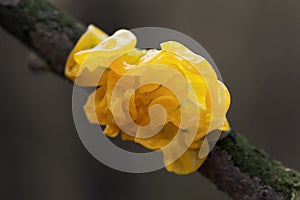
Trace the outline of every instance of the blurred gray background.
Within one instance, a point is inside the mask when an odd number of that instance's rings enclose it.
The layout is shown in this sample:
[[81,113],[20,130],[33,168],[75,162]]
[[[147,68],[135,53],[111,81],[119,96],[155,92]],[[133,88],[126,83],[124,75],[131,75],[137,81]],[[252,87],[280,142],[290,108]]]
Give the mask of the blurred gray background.
[[[300,25],[300,2],[295,0],[279,0],[267,1],[255,0],[235,1],[165,0],[56,0],[56,4],[69,12],[85,24],[93,23],[110,34],[120,28],[132,28],[148,26],[166,27],[187,34],[203,45],[213,58],[220,70],[224,81],[230,89],[232,97],[232,104],[228,115],[233,128],[242,133],[254,143],[264,149],[275,158],[280,160],[287,166],[300,170],[299,146],[300,82],[299,76],[300,70]],[[226,195],[216,190],[215,186],[197,173],[184,176],[174,175],[163,170],[145,174],[129,174],[113,170],[101,164],[90,155],[81,143],[77,135],[72,118],[71,104],[72,84],[52,74],[33,74],[28,68],[26,62],[29,50],[12,37],[0,29],[0,51],[1,67],[0,84],[1,96],[0,105],[1,109],[0,116],[1,135],[0,150],[0,199],[63,200],[125,199],[135,200],[170,199],[174,200],[185,199],[229,199]]]

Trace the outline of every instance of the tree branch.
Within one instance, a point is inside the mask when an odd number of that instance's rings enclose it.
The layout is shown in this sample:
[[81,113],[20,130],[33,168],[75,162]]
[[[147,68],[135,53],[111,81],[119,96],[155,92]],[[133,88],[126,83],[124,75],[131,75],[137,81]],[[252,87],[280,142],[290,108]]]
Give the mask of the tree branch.
[[268,200],[295,199],[299,199],[300,183],[300,173],[294,170],[285,167],[278,161],[271,159],[270,156],[260,149],[252,145],[241,135],[232,131],[231,131],[227,137],[217,143],[202,167],[200,167],[199,172],[213,182],[220,190],[224,191],[234,199],[263,199]]
[[67,57],[76,42],[85,30],[84,26],[74,20],[71,16],[60,10],[46,0],[0,0],[0,23],[5,29],[32,49],[49,64],[51,70],[60,76],[64,76],[64,65]]
[[[283,166],[280,162],[273,160],[261,150],[256,147],[251,145],[247,140],[240,135],[232,131],[226,138],[218,142],[213,150],[204,164],[198,171],[209,179],[221,190],[225,192],[234,199],[268,199],[272,200],[281,199],[299,199],[300,181],[300,173],[294,170],[289,169]],[[68,55],[76,42],[85,30],[84,26],[74,20],[74,19],[45,0],[0,0],[0,24],[8,31],[34,51],[49,64],[51,70],[63,78],[64,65]]]

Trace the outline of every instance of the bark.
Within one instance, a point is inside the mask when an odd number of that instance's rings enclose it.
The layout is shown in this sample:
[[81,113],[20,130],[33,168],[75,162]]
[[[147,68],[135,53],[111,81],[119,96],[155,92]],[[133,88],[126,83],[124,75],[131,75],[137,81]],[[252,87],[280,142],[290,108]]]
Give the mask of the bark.
[[299,199],[300,181],[300,173],[284,166],[278,161],[274,160],[262,150],[252,145],[241,135],[233,131],[231,131],[227,137],[218,142],[210,154],[204,165],[200,167],[199,172],[211,181],[221,190],[225,192],[234,199],[263,199],[267,200],[292,199]]
[[76,42],[85,30],[85,27],[76,21],[69,15],[57,8],[49,2],[45,0],[0,0],[0,23],[5,29],[31,48],[42,58],[49,64],[51,70],[57,74],[63,76],[65,60]]
[[[218,142],[199,172],[209,179],[221,190],[225,192],[234,199],[268,199],[272,200],[281,199],[299,199],[300,181],[300,173],[285,167],[279,162],[271,159],[268,155],[258,148],[252,145],[244,138],[240,135],[233,131],[224,139]],[[76,42],[85,30],[84,26],[79,23],[67,14],[54,6],[50,3],[44,0],[0,0],[0,24],[9,32],[32,49],[43,59],[48,63],[50,69],[58,75],[64,77],[64,64],[69,53]]]

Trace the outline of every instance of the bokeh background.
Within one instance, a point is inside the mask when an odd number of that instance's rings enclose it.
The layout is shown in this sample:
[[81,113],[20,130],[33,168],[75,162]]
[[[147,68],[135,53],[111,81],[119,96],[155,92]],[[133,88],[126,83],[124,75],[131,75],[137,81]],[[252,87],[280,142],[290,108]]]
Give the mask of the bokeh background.
[[[300,82],[299,76],[300,70],[300,25],[300,2],[295,0],[275,0],[271,1],[251,0],[238,1],[230,0],[224,1],[212,0],[208,1],[196,0],[72,0],[55,0],[57,5],[68,11],[84,24],[94,24],[110,34],[120,28],[132,28],[149,26],[164,27],[176,30],[191,36],[206,48],[216,63],[232,95],[232,105],[228,115],[233,128],[242,133],[254,143],[264,149],[275,158],[280,160],[287,166],[300,170],[299,148]],[[175,175],[162,170],[145,174],[129,174],[113,170],[101,164],[91,156],[80,142],[73,123],[71,106],[72,84],[50,73],[34,74],[28,68],[26,61],[30,51],[11,36],[0,29],[0,47],[1,71],[0,88],[1,92],[0,105],[0,125],[1,129],[0,152],[0,199],[61,200],[127,199],[134,200],[171,199],[175,200],[186,199],[228,199],[228,197],[216,189],[214,185],[197,173],[184,176]]]

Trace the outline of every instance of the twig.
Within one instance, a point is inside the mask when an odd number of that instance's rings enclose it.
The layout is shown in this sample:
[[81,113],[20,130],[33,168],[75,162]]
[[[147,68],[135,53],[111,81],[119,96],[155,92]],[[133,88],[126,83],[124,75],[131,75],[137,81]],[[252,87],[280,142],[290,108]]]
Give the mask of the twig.
[[[226,193],[234,199],[268,199],[272,200],[279,199],[298,199],[300,187],[300,175],[297,171],[286,168],[279,162],[273,160],[257,147],[253,146],[245,139],[241,135],[237,134],[232,131],[229,136],[217,143],[204,165],[199,169],[200,173],[215,183],[218,188]],[[84,26],[74,20],[74,19],[45,0],[0,0],[0,24],[8,31],[36,52],[38,56],[45,60],[49,65],[50,69],[58,75],[63,77],[64,66],[67,56],[78,39],[85,30]]]
[[49,2],[45,0],[0,0],[0,24],[9,32],[14,35],[25,44],[36,52],[38,56],[44,59],[49,65],[51,70],[60,76],[64,76],[64,65],[67,57],[76,42],[85,30],[85,27],[76,21],[69,15],[57,8]]
[[36,55],[35,53],[31,52],[28,57],[27,59],[28,65],[31,71],[35,73],[43,73],[48,72],[50,71],[50,67],[49,66],[45,61],[45,60]]
[[278,161],[273,160],[265,152],[249,143],[243,136],[233,131],[223,140],[219,141],[212,151],[202,167],[198,171],[210,180],[221,190],[225,192],[234,199],[264,199],[268,200],[287,199],[299,199],[300,181],[300,173],[294,170],[285,167]]

